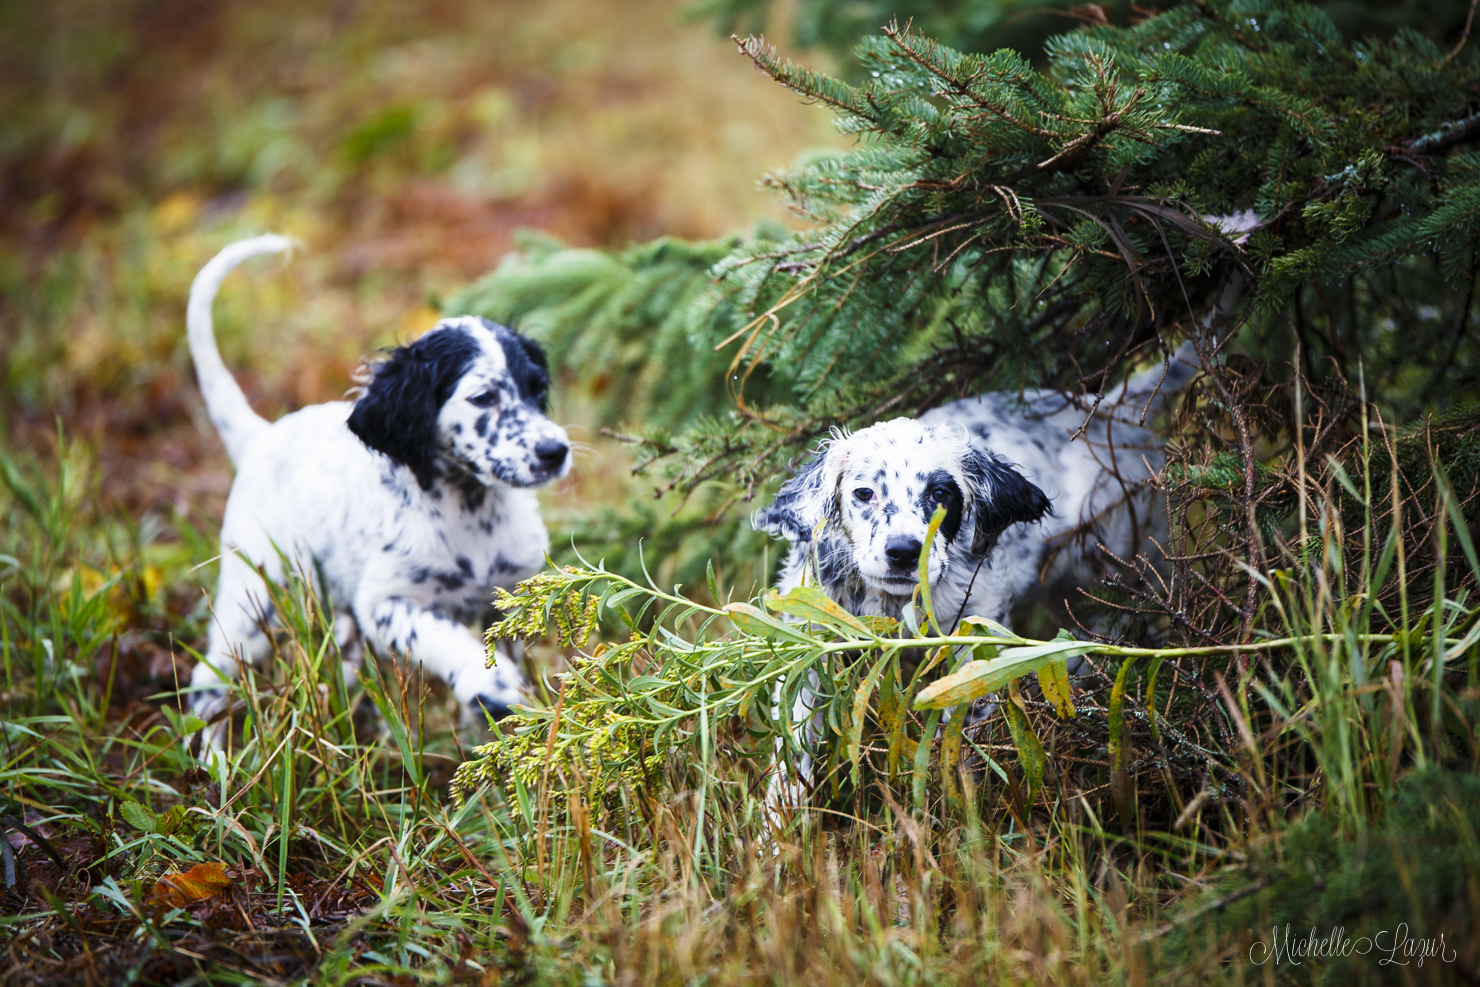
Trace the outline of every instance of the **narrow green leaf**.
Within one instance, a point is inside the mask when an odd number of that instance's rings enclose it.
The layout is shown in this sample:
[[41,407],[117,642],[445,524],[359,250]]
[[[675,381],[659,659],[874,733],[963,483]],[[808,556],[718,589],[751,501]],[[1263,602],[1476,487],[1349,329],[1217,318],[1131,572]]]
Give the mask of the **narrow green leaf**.
[[1025,802],[1031,804],[1036,793],[1042,786],[1046,773],[1047,762],[1043,747],[1016,695],[1011,695],[1001,704],[1007,718],[1009,729],[1028,787]]
[[1109,750],[1111,761],[1111,793],[1117,807],[1123,827],[1129,827],[1132,819],[1132,798],[1127,765],[1129,750],[1129,739],[1124,714],[1125,692],[1130,671],[1135,662],[1134,658],[1128,658],[1122,663],[1113,686],[1108,708]]
[[938,727],[942,714],[942,710],[932,710],[927,717],[914,755],[912,778],[912,802],[917,810],[923,810],[925,806],[929,764],[933,739]]
[[840,632],[858,637],[870,637],[874,635],[867,626],[815,586],[797,586],[783,597],[774,590],[764,598],[766,608],[774,612],[785,613],[808,621],[822,624]]
[[940,754],[940,766],[942,786],[949,811],[959,819],[964,813],[965,807],[962,795],[959,773],[963,732],[967,717],[964,710],[958,710],[947,723],[942,735]]
[[1146,708],[1149,726],[1155,743],[1160,745],[1161,741],[1156,718],[1155,691],[1157,676],[1161,667],[1166,660],[1163,656],[1151,660],[1147,675],[1146,698]]
[[722,603],[714,570],[713,560],[711,558],[706,565],[706,581],[712,597],[718,603]]
[[781,640],[808,645],[814,645],[818,643],[797,629],[773,618],[754,606],[744,603],[733,603],[724,605],[723,609],[737,628],[743,633],[751,636],[774,640]]
[[1000,637],[1004,639],[1004,644],[1022,644],[1025,640],[1003,625],[991,619],[975,615],[969,615],[962,618],[961,625],[972,625],[982,630],[985,634],[976,636],[987,636]]
[[849,733],[847,740],[847,755],[853,766],[855,783],[860,780],[861,754],[862,735],[866,719],[868,703],[871,696],[885,671],[897,657],[897,652],[890,652],[881,657],[869,671],[855,691]]
[[933,543],[947,514],[944,505],[938,504],[930,520],[920,553],[917,576],[922,606],[930,625],[934,628],[936,633],[945,633],[935,615],[929,579],[929,561]]

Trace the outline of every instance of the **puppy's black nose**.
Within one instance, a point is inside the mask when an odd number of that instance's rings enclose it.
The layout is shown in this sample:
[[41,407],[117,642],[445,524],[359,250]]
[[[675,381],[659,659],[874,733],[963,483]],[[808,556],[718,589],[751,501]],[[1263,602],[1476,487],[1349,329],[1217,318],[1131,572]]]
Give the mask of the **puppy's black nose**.
[[913,537],[899,536],[894,536],[887,541],[884,553],[892,565],[900,567],[917,564],[922,546],[921,541]]
[[554,439],[542,439],[536,445],[534,451],[541,465],[548,469],[555,469],[563,464],[569,450],[566,444]]

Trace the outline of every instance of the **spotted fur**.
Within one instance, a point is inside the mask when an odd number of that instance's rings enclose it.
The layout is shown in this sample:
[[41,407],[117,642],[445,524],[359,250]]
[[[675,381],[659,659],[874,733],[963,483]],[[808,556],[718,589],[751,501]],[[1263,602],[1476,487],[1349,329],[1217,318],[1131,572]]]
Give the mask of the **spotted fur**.
[[916,419],[898,418],[851,433],[836,433],[781,489],[772,504],[754,515],[754,526],[787,540],[791,547],[779,580],[782,592],[800,583],[810,566],[824,591],[854,613],[899,616],[914,592],[919,555],[936,503],[949,510],[931,550],[928,570],[937,619],[949,630],[965,615],[985,616],[1010,626],[1012,609],[1061,594],[1067,585],[1088,583],[1111,559],[1100,547],[1125,560],[1146,549],[1166,527],[1145,480],[1165,462],[1159,441],[1139,420],[1153,393],[1167,394],[1184,387],[1196,369],[1191,348],[1183,347],[1165,369],[1160,365],[1129,381],[1103,403],[1082,435],[1083,412],[1055,392],[992,393],[947,404]]
[[481,639],[467,625],[488,622],[494,586],[510,587],[542,567],[549,542],[532,488],[567,474],[572,464],[565,432],[546,416],[547,369],[543,353],[535,342],[482,318],[449,318],[373,366],[368,384],[353,403],[342,401],[305,407],[270,424],[254,413],[217,354],[211,321],[211,304],[226,273],[252,255],[284,251],[291,242],[267,235],[229,246],[203,269],[192,287],[188,321],[191,350],[208,410],[237,469],[222,525],[221,572],[205,660],[194,668],[194,708],[207,719],[223,705],[226,685],[238,676],[241,662],[260,660],[270,647],[261,625],[271,609],[258,567],[273,581],[284,580],[284,561],[310,576],[334,609],[337,629],[352,659],[361,638],[383,653],[402,653],[445,680],[473,719],[502,715],[519,699],[524,680],[511,655],[503,653],[489,669]]
[[[808,579],[854,614],[900,617],[913,597],[928,523],[939,503],[948,509],[927,561],[935,616],[948,633],[967,615],[988,617],[1010,627],[1014,608],[1061,600],[1071,586],[1091,582],[1117,556],[1124,560],[1154,546],[1166,522],[1146,481],[1165,461],[1159,440],[1139,420],[1163,396],[1184,388],[1196,372],[1195,351],[1186,343],[1169,361],[1129,380],[1103,402],[1084,431],[1084,413],[1056,392],[991,393],[954,402],[915,419],[897,418],[851,433],[837,432],[782,487],[772,504],[756,512],[752,524],[790,544],[777,587],[783,594]],[[810,757],[801,756],[790,771],[775,771],[767,787],[772,817],[781,805],[799,805],[811,776]],[[802,689],[792,706],[792,721],[815,738],[825,730],[811,689]],[[988,716],[994,707],[985,701],[974,706],[972,720]]]

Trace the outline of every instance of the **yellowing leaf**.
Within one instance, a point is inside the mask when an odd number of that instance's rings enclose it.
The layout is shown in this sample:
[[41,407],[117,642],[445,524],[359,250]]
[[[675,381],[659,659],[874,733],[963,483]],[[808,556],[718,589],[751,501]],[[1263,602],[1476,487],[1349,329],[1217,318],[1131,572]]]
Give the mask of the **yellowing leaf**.
[[880,658],[866,675],[855,691],[851,722],[847,738],[847,755],[854,768],[856,780],[859,776],[858,772],[861,759],[862,736],[870,697],[877,687],[881,677],[890,663],[896,659],[896,655],[891,653]]
[[1124,712],[1125,692],[1128,685],[1129,674],[1136,660],[1132,657],[1121,665],[1112,688],[1108,711],[1109,742],[1108,746],[1111,763],[1110,787],[1112,796],[1116,804],[1123,830],[1131,826],[1135,807],[1131,781],[1128,773],[1129,749],[1129,738]]
[[156,882],[145,899],[145,905],[161,909],[184,908],[192,904],[213,898],[229,889],[234,882],[225,873],[226,864],[218,862],[206,862],[195,865],[185,872],[165,875]]
[[1045,698],[1054,708],[1060,719],[1076,718],[1068,672],[1068,663],[1066,658],[1052,661],[1037,670],[1037,680]]
[[1085,642],[1071,641],[1055,641],[1031,646],[1004,648],[995,659],[970,661],[956,672],[939,679],[920,691],[913,704],[916,709],[943,708],[975,700],[1055,661],[1066,661],[1068,657],[1088,652],[1094,645]]
[[899,621],[890,617],[879,615],[869,615],[856,618],[874,634],[878,636],[891,636],[897,634],[899,627]]
[[816,644],[812,640],[802,633],[751,605],[743,603],[732,603],[724,606],[724,610],[737,628],[744,633],[752,636],[804,644]]
[[987,636],[1004,638],[1006,644],[1022,644],[1024,640],[999,622],[983,617],[975,615],[969,615],[961,618],[960,625],[973,625],[973,627],[963,627],[963,633],[970,633],[974,636]]
[[775,612],[786,613],[804,620],[819,623],[845,633],[860,637],[872,636],[869,628],[856,617],[845,610],[836,602],[814,586],[799,586],[794,588],[784,597],[773,590],[764,600],[766,607]]

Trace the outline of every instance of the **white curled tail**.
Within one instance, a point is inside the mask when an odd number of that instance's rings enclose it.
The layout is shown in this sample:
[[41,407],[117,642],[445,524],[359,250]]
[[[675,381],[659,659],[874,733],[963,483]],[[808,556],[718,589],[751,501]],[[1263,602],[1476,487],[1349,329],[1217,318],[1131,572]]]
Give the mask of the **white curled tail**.
[[222,361],[214,336],[212,306],[221,284],[230,271],[251,256],[287,251],[295,243],[290,238],[269,234],[233,243],[224,249],[202,268],[192,285],[187,311],[188,342],[202,393],[211,421],[218,432],[232,461],[237,462],[252,437],[269,424],[253,411],[241,389]]

